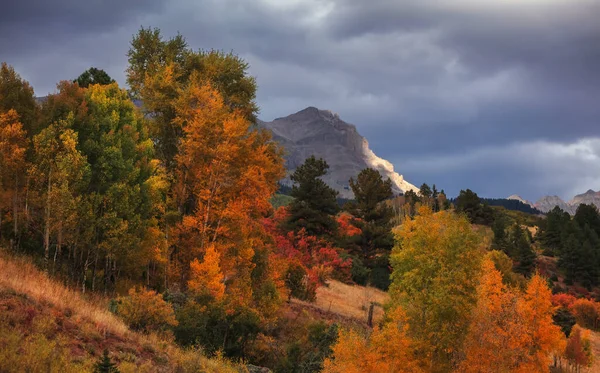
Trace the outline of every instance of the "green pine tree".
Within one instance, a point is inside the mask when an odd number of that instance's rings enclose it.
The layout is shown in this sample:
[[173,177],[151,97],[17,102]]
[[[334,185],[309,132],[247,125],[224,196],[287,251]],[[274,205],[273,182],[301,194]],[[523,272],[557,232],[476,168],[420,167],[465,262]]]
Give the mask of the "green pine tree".
[[112,362],[108,354],[108,350],[105,349],[102,356],[98,362],[94,365],[94,373],[120,373],[115,363]]
[[337,224],[333,216],[340,210],[337,200],[338,192],[327,185],[321,178],[327,173],[328,165],[323,159],[317,159],[312,156],[306,159],[305,163],[298,167],[292,175],[291,180],[295,182],[290,195],[296,199],[289,205],[290,215],[287,224],[290,230],[298,231],[304,228],[309,235],[323,236],[334,236],[337,231]]
[[515,267],[514,271],[527,277],[531,275],[535,267],[536,254],[533,250],[525,232],[517,222],[513,228],[512,241],[512,245],[515,251],[516,259],[518,263]]

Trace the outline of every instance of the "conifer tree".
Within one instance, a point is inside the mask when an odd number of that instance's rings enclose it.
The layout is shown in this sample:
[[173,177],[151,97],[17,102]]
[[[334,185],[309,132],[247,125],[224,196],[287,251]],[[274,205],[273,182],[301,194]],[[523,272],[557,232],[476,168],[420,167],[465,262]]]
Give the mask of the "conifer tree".
[[515,272],[519,273],[525,276],[529,276],[535,267],[536,254],[533,250],[525,232],[520,224],[516,223],[513,228],[511,240],[512,250],[514,250],[515,258],[518,262],[515,268]]
[[327,173],[328,165],[323,159],[316,159],[313,155],[305,160],[304,164],[300,165],[290,177],[295,183],[292,189],[291,196],[295,198],[289,206],[290,215],[286,225],[292,230],[297,231],[304,228],[309,235],[322,236],[334,236],[337,230],[337,224],[333,216],[340,210],[336,198],[339,193],[327,185],[321,178]]
[[109,356],[108,352],[109,351],[105,349],[102,356],[98,362],[94,365],[94,373],[120,373],[115,363],[112,362]]
[[368,168],[363,170],[357,175],[356,182],[353,177],[348,181],[354,194],[356,202],[347,204],[349,211],[358,218],[357,225],[361,232],[357,245],[361,251],[356,254],[366,266],[372,269],[370,283],[375,286],[386,290],[389,285],[389,263],[387,259],[395,241],[391,232],[391,220],[393,216],[393,209],[384,202],[393,196],[392,183],[389,178],[384,181],[380,173],[376,169]]

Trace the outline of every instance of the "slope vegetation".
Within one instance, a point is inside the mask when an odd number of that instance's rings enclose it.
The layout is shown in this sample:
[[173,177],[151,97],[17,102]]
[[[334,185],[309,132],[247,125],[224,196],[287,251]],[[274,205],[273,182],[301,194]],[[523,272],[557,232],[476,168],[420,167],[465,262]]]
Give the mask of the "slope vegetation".
[[0,372],[90,372],[104,350],[108,350],[111,360],[116,363],[121,372],[242,372],[247,371],[219,359],[208,359],[197,350],[183,350],[174,345],[168,337],[142,334],[131,331],[120,319],[107,310],[105,299],[86,299],[79,293],[64,286],[41,272],[25,258],[14,258],[0,249]]

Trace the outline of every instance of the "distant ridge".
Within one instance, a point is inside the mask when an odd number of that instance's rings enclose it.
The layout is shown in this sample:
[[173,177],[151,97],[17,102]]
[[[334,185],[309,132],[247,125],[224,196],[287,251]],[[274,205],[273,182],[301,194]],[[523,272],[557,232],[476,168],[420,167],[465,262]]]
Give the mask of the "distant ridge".
[[587,192],[574,196],[570,201],[566,202],[557,196],[546,196],[539,199],[534,205],[538,209],[543,212],[548,212],[557,206],[572,215],[576,213],[577,207],[581,204],[592,204],[600,208],[600,193],[590,189]]

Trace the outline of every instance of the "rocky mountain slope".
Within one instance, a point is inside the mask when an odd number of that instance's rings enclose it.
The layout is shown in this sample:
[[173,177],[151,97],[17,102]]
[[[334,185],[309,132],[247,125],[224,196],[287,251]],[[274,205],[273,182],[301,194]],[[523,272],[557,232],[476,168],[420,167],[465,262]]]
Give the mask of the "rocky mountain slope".
[[544,196],[533,205],[542,212],[548,212],[556,206],[571,214],[575,214],[577,207],[581,204],[593,204],[600,208],[600,193],[590,189],[585,193],[577,195],[567,202],[563,201],[559,196]]
[[505,199],[512,200],[516,200],[521,202],[527,205],[529,205],[533,207],[533,204],[527,200],[524,199],[518,195],[514,194],[510,196]]
[[286,167],[289,175],[282,182],[291,186],[290,174],[311,155],[325,159],[330,167],[328,174],[322,178],[327,183],[338,191],[341,197],[352,198],[352,193],[349,187],[349,179],[356,176],[362,169],[369,167],[377,169],[384,177],[388,177],[392,180],[395,193],[405,192],[409,190],[418,191],[417,187],[404,180],[403,176],[397,173],[390,162],[375,155],[369,147],[367,140],[358,133],[355,126],[347,123],[340,119],[338,115],[326,110],[310,107],[294,114],[268,122],[258,121],[260,125],[272,131],[275,140],[281,143],[286,148]]

